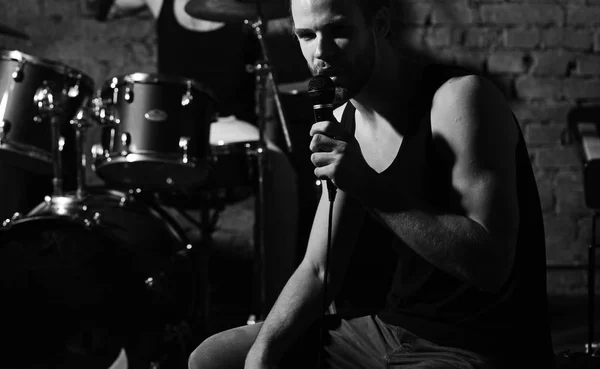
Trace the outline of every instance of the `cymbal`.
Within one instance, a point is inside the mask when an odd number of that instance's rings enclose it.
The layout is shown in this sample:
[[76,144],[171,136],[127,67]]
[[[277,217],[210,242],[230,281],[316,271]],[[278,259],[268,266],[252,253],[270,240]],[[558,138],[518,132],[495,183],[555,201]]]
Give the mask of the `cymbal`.
[[0,24],[0,35],[3,34],[10,36],[11,36],[24,39],[29,39],[29,36],[22,32],[16,30],[7,26]]
[[185,7],[185,11],[192,17],[211,21],[224,22],[241,22],[245,20],[253,21],[258,19],[258,8],[257,3],[259,3],[261,16],[264,21],[272,19],[282,18],[289,15],[288,4],[288,0],[190,0]]

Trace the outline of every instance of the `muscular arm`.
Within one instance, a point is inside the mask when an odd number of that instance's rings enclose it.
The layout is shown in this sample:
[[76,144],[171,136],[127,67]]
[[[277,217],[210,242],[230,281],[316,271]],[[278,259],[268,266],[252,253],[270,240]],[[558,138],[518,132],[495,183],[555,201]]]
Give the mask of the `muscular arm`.
[[[496,291],[504,285],[512,267],[519,222],[515,172],[515,150],[518,138],[518,131],[510,111],[502,95],[490,82],[474,76],[468,76],[449,81],[441,87],[434,99],[431,114],[431,123],[434,145],[437,149],[443,146],[449,157],[447,163],[453,188],[459,199],[456,213],[442,212],[428,204],[422,197],[410,195],[412,191],[403,185],[384,183],[385,179],[374,174],[370,182],[379,190],[370,192],[376,194],[387,193],[388,198],[394,195],[399,198],[402,211],[374,210],[383,222],[421,256],[444,271],[485,291]],[[375,203],[381,200],[370,198],[368,202]]]
[[[306,252],[303,260],[284,288],[264,322],[246,361],[246,369],[255,368],[276,363],[308,326],[323,314],[323,301],[328,219],[330,205],[325,188],[317,209]],[[364,217],[363,207],[355,199],[348,197],[343,191],[338,191],[334,204],[331,253],[329,257],[329,268],[327,290],[327,306],[331,302],[339,289],[348,264],[356,236]]]

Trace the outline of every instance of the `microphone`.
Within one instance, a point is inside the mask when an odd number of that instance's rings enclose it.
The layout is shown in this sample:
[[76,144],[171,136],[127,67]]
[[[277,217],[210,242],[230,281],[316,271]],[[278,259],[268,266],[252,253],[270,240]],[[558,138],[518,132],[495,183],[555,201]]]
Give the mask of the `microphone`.
[[[315,122],[324,121],[335,121],[335,118],[333,114],[333,102],[335,98],[335,85],[330,77],[322,75],[317,75],[309,80],[308,87],[308,97],[312,104],[313,108]],[[327,187],[330,201],[334,200],[337,188],[329,179],[327,179]]]
[[335,85],[331,78],[322,75],[318,75],[309,80],[308,89],[308,96],[313,106],[315,122],[328,120],[332,121],[334,120],[333,111],[333,103],[335,96]]

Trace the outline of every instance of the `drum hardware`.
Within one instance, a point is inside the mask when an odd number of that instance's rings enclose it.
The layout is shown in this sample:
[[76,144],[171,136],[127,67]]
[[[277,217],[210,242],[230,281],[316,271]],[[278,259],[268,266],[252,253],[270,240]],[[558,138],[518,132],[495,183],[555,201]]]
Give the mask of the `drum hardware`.
[[11,129],[12,125],[8,120],[2,119],[0,122],[0,144],[6,143],[6,139]]
[[40,115],[33,118],[37,121],[44,123],[48,122],[50,124],[52,145],[51,150],[53,169],[53,176],[52,180],[54,196],[63,196],[63,169],[61,153],[63,151],[65,140],[60,134],[60,119],[63,113],[63,103],[64,95],[58,94],[55,102],[55,93],[46,82],[44,85],[38,89],[34,97],[34,101],[38,108]]
[[2,227],[6,227],[10,225],[11,222],[14,222],[19,220],[23,218],[23,215],[19,212],[15,212],[12,216],[11,218],[8,218],[3,221],[2,226]]
[[[255,272],[259,277],[259,298],[256,317],[260,320],[266,318],[267,311],[266,306],[266,275],[264,271],[265,261],[265,177],[268,162],[265,136],[267,120],[267,91],[269,83],[272,89],[277,112],[289,154],[293,151],[286,118],[280,99],[276,75],[271,65],[268,51],[263,37],[266,31],[265,15],[270,16],[277,14],[273,9],[273,13],[263,13],[267,8],[263,9],[263,2],[256,0],[254,10],[256,17],[252,20],[248,18],[244,19],[244,24],[252,30],[260,45],[262,60],[258,60],[254,66],[247,67],[249,71],[255,73],[256,83],[256,93],[257,119],[259,131],[259,139],[255,154],[257,158],[258,176],[258,191],[255,204],[257,222],[255,238],[255,257],[257,261],[255,265]],[[249,320],[257,320],[250,317]]]
[[88,129],[91,125],[87,108],[80,108],[78,111],[74,119],[70,121],[71,126],[74,127],[75,135],[75,146],[77,162],[76,163],[76,193],[75,195],[77,199],[82,199],[85,194],[86,189],[85,176],[85,169],[87,166],[87,162],[86,155],[84,151],[84,141]]
[[179,146],[181,150],[182,162],[184,164],[188,162],[188,144],[192,138],[188,137],[182,136],[179,141]]
[[190,103],[194,98],[191,90],[192,86],[192,84],[190,80],[186,81],[187,90],[185,94],[183,95],[182,96],[181,105],[184,107],[190,104]]
[[268,312],[266,308],[266,277],[264,272],[265,260],[265,174],[268,162],[265,136],[267,115],[267,90],[269,82],[271,86],[278,116],[280,121],[288,152],[291,153],[293,150],[283,106],[280,100],[277,79],[273,70],[264,38],[267,20],[284,17],[289,13],[285,1],[276,0],[269,1],[205,0],[192,0],[185,5],[185,11],[193,17],[220,22],[234,22],[243,21],[246,27],[250,28],[259,42],[262,58],[253,65],[247,67],[248,72],[255,73],[256,87],[255,95],[257,111],[256,111],[259,135],[254,154],[257,159],[258,176],[257,181],[257,191],[255,207],[256,220],[255,233],[255,255],[254,272],[258,278],[259,290],[255,316],[259,319],[265,318]]
[[[259,42],[261,53],[263,59],[257,62],[253,67],[249,67],[250,71],[257,73],[257,88],[260,94],[264,95],[258,100],[262,102],[258,105],[261,110],[261,104],[266,104],[266,97],[267,83],[271,85],[276,108],[288,151],[288,153],[292,153],[293,149],[288,127],[287,121],[283,107],[280,98],[280,94],[276,75],[271,65],[268,51],[264,39],[267,24],[264,21],[264,17],[261,16],[260,1],[257,1],[258,11],[256,20],[245,19],[244,24],[251,28],[256,38]],[[262,106],[263,110],[258,112],[259,126],[261,132],[263,132],[266,124],[266,106]],[[261,128],[260,120],[263,120]]]

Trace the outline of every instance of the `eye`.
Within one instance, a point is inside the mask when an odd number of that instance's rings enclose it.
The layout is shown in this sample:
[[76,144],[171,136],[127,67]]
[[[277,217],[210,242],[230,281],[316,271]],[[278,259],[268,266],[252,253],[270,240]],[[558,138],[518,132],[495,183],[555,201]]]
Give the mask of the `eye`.
[[354,28],[348,25],[343,24],[339,24],[332,27],[331,26],[330,32],[332,37],[336,39],[342,38],[343,39],[351,39],[354,33]]
[[316,36],[316,34],[314,32],[306,30],[300,30],[296,31],[296,36],[298,39],[299,40],[305,41],[309,41],[315,38]]

